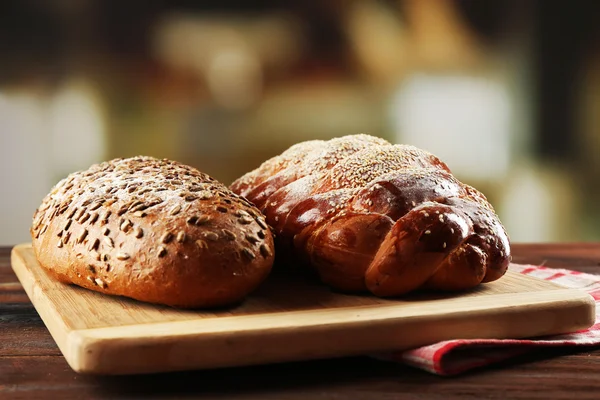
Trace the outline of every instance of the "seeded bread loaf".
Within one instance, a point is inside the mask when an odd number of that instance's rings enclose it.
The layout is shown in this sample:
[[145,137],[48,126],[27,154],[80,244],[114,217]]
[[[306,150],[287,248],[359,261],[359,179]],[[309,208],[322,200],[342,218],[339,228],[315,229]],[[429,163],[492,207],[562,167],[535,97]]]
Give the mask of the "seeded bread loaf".
[[190,167],[170,160],[160,160],[149,157],[136,157],[127,159],[118,159],[94,165],[87,170],[73,173],[57,184],[35,212],[31,229],[33,248],[40,265],[59,280],[107,294],[125,296],[142,301],[184,308],[197,308],[230,305],[241,301],[269,275],[274,259],[273,238],[261,213],[249,202],[209,176]]
[[264,214],[276,237],[277,257],[287,265],[299,259],[319,273],[321,280],[336,289],[351,292],[368,290],[379,296],[399,296],[421,288],[455,291],[471,288],[483,282],[491,282],[503,276],[511,259],[509,238],[493,208],[482,193],[456,179],[446,164],[432,154],[410,145],[393,145],[382,139],[366,135],[350,135],[327,141],[314,140],[297,144],[235,181],[230,188],[254,203]]

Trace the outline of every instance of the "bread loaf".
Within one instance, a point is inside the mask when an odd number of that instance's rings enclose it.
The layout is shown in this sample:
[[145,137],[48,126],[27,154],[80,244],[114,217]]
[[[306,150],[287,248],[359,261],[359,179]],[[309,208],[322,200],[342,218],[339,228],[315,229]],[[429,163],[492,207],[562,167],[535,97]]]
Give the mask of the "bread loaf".
[[62,282],[74,284],[106,294],[120,295],[147,302],[185,308],[211,307],[235,304],[254,290],[269,274],[274,260],[273,239],[262,214],[250,203],[207,175],[180,163],[148,157],[137,157],[126,159],[117,159],[92,166],[87,170],[74,173],[59,182],[45,198],[35,213],[31,230],[33,248],[40,265]]
[[499,279],[506,271],[511,258],[509,239],[493,208],[482,193],[456,179],[446,164],[432,154],[409,145],[393,145],[384,140],[366,135],[352,135],[325,141],[310,141],[297,144],[235,181],[230,188],[255,204],[265,215],[275,234],[278,260],[289,263],[299,260],[316,270],[323,281],[338,290],[354,292],[368,290],[379,296],[399,296],[421,288],[444,290],[461,290]]

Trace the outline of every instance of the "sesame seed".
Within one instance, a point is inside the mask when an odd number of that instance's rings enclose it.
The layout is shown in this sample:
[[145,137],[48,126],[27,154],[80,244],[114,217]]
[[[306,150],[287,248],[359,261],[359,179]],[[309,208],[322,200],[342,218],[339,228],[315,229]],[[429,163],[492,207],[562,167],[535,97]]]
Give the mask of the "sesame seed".
[[216,233],[212,232],[204,232],[203,235],[206,239],[213,241],[215,241],[219,239],[219,237]]
[[202,200],[207,200],[213,197],[213,196],[210,192],[205,190],[199,193],[199,199]]
[[245,237],[250,243],[255,244],[259,242],[260,241],[259,238],[251,234],[246,234]]
[[211,220],[209,216],[207,215],[202,215],[198,217],[195,223],[195,224],[199,226],[207,223]]
[[227,229],[222,229],[222,232],[225,236],[226,237],[231,240],[235,240],[237,237],[234,232],[231,231]]
[[117,259],[122,261],[126,260],[130,258],[130,255],[126,253],[118,253],[116,256]]
[[100,224],[102,225],[106,225],[108,223],[108,219],[110,215],[110,212],[107,212],[101,219],[101,220]]
[[137,226],[134,230],[134,234],[136,238],[140,238],[143,237],[143,233],[144,235],[142,228],[138,227]]
[[158,257],[160,258],[164,257],[167,253],[166,247],[160,246],[158,248]]
[[426,235],[427,235],[431,234],[431,231],[429,230],[427,230],[423,233]]
[[90,211],[93,211],[98,209],[102,204],[100,201],[97,201],[93,203],[89,208]]
[[177,215],[181,210],[181,206],[179,205],[177,205],[171,209],[169,214],[172,216]]
[[140,204],[136,206],[131,208],[130,210],[131,212],[135,212],[142,211],[148,208],[149,208],[150,205],[148,204]]
[[166,232],[162,235],[161,240],[161,242],[165,244],[167,244],[172,241],[173,237],[174,237],[172,233],[170,232]]
[[70,218],[74,218],[73,217],[78,210],[78,208],[74,208],[68,215],[67,218],[72,219]]
[[86,210],[87,209],[83,208],[77,211],[73,217],[74,220],[79,220],[85,212]]
[[98,213],[94,213],[94,215],[93,213],[89,222],[90,224],[94,224],[98,219],[99,218],[99,214]]
[[272,254],[271,250],[263,243],[260,247],[260,252],[263,257],[267,258],[271,256]]
[[238,210],[235,215],[238,217],[242,217],[245,216],[250,217],[250,214],[244,210]]
[[112,239],[110,237],[106,236],[103,239],[104,244],[111,248],[115,247],[114,246],[114,243]]
[[128,232],[132,225],[131,221],[130,220],[126,220],[122,222],[120,226],[120,230],[124,232]]
[[255,259],[256,256],[255,255],[252,251],[246,248],[243,248],[242,250],[242,254],[246,257],[251,260]]
[[140,200],[136,200],[131,202],[127,205],[126,204],[127,210],[127,211],[131,212],[136,211],[138,206],[143,205],[143,202]]
[[100,241],[97,237],[91,244],[89,248],[89,251],[98,249],[100,242]]
[[203,240],[196,240],[195,242],[196,246],[200,249],[206,249],[208,248],[208,244]]
[[186,238],[186,236],[185,232],[182,231],[178,232],[178,233],[176,238],[177,242],[181,243],[185,242]]
[[78,243],[82,243],[84,241],[88,234],[88,230],[86,229],[84,229],[80,234],[77,239],[76,242]]
[[259,226],[263,229],[267,229],[268,227],[265,222],[262,218],[257,218],[256,221]]
[[248,224],[249,224],[254,220],[250,217],[243,216],[238,219],[238,222],[245,225]]

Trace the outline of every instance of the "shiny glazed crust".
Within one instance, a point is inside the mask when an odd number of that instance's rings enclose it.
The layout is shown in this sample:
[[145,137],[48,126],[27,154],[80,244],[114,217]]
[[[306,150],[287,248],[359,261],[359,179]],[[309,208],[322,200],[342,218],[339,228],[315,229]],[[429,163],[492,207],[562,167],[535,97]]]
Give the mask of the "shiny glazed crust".
[[430,153],[409,145],[393,145],[382,139],[363,134],[346,136],[326,141],[308,141],[297,144],[235,181],[230,188],[255,204],[265,215],[276,236],[277,257],[289,263],[299,260],[316,270],[323,282],[338,290],[353,292],[368,290],[377,296],[398,296],[423,288],[454,291],[468,289],[481,283],[494,281],[503,276],[511,259],[509,238],[492,207],[482,193],[456,179],[446,164]]
[[33,248],[40,264],[59,280],[107,294],[120,295],[147,302],[185,308],[213,307],[233,304],[241,301],[269,275],[274,260],[273,239],[262,214],[250,203],[207,175],[180,163],[148,157],[109,160],[70,175],[58,183],[46,197],[34,215],[31,231]]

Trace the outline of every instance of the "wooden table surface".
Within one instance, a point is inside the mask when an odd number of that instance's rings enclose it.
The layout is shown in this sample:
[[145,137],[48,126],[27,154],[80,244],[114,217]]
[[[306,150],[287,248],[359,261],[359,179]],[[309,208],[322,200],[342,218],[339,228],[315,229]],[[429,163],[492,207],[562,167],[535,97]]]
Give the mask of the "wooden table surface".
[[[455,377],[440,377],[401,365],[377,361],[364,357],[359,357],[211,371],[197,371],[141,376],[99,377],[78,375],[70,369],[10,268],[10,248],[0,248],[0,399],[26,398],[55,399],[84,398],[213,398],[260,399],[408,399],[421,398],[446,400],[455,398],[496,399],[516,398],[521,399],[600,399],[600,348],[544,350]],[[600,274],[600,244],[580,244],[514,245],[514,262],[542,264],[551,267],[560,267]]]

